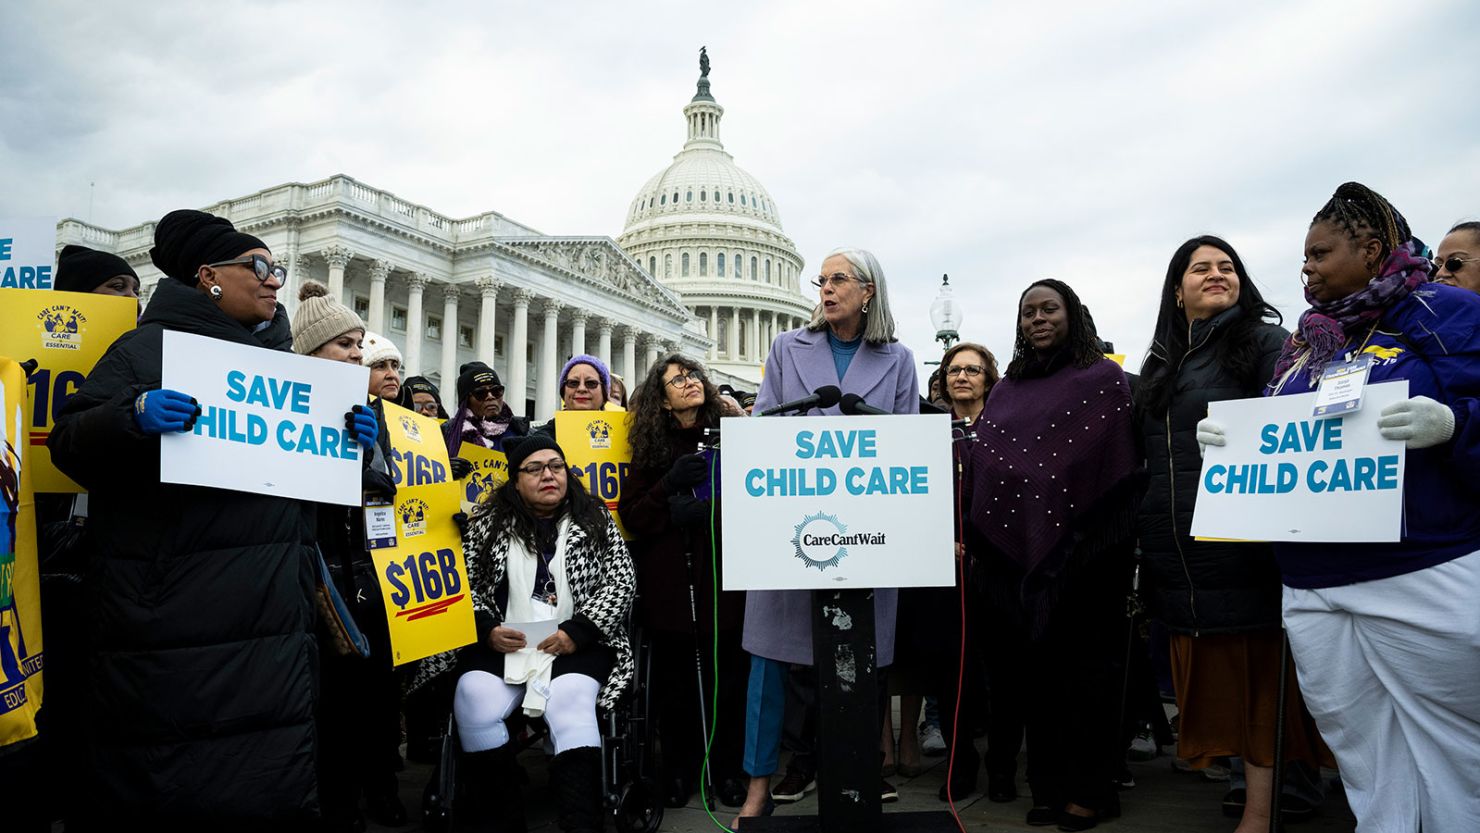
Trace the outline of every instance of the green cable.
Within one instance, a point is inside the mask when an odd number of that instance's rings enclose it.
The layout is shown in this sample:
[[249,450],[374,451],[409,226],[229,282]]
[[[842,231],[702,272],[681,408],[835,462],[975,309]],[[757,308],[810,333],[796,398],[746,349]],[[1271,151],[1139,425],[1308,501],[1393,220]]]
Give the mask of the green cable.
[[711,501],[709,527],[711,564],[712,622],[712,654],[711,717],[709,723],[709,734],[706,739],[704,759],[700,775],[700,787],[701,803],[708,817],[717,828],[730,833],[731,828],[718,820],[710,808],[707,787],[710,770],[710,759],[712,747],[717,730],[719,673],[718,664],[718,626],[719,574],[717,560],[717,546],[715,534],[715,455],[711,455],[709,476]]

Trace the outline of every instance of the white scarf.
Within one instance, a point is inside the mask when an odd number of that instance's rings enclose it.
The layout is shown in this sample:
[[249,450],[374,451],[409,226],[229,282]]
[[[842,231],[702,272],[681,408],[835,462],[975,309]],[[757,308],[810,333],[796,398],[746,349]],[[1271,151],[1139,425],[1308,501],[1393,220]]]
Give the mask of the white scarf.
[[[552,606],[533,599],[538,554],[530,552],[517,536],[510,543],[505,571],[509,592],[505,621],[520,622],[534,622],[554,619],[557,623],[569,620],[574,611],[565,565],[565,554],[571,520],[568,515],[558,523],[555,555],[549,565],[549,572],[556,585],[557,603]],[[505,655],[504,680],[511,685],[526,685],[522,711],[530,717],[541,717],[548,697],[555,655],[536,650],[535,644],[529,643],[522,649]]]

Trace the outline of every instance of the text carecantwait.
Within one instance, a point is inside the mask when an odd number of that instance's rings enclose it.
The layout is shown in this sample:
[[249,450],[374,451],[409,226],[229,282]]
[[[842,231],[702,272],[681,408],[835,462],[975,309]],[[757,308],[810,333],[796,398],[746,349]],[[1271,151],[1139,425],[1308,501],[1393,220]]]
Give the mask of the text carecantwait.
[[[1276,461],[1230,465],[1208,464],[1203,474],[1204,487],[1210,494],[1288,494],[1302,482],[1312,493],[1393,490],[1399,489],[1399,454],[1375,456],[1339,457],[1306,461],[1303,472],[1295,463]],[[1266,424],[1260,429],[1258,453],[1273,456],[1316,451],[1327,452],[1340,451],[1342,446],[1342,421],[1338,418]]]
[[231,401],[295,415],[282,417],[272,424],[261,414],[213,405],[205,405],[193,428],[193,434],[249,445],[262,445],[271,441],[284,451],[350,460],[359,459],[359,444],[342,425],[316,425],[303,418],[310,413],[312,385],[307,382],[255,374],[250,375],[240,370],[232,370],[226,373],[226,398]]
[[849,495],[868,495],[929,494],[928,466],[830,465],[825,460],[866,460],[878,457],[877,432],[872,429],[859,430],[797,431],[794,438],[795,456],[800,460],[825,461],[811,467],[750,468],[744,476],[745,490],[752,496],[823,496],[835,494],[840,485]]

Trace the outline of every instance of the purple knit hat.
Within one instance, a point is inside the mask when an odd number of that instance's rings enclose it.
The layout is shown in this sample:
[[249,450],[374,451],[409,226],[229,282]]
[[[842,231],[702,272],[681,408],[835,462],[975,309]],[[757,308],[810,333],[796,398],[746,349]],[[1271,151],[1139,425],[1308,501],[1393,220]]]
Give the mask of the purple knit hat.
[[557,398],[562,398],[566,380],[572,368],[578,364],[585,364],[591,366],[598,374],[601,379],[604,399],[610,401],[611,377],[610,372],[605,363],[596,357],[586,354],[579,354],[568,360],[560,372],[558,379]]

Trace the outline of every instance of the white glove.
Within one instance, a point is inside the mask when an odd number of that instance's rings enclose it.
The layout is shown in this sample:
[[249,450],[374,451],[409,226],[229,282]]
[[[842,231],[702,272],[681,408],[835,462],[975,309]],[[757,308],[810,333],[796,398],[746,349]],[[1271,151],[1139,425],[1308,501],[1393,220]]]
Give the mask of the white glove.
[[1451,407],[1425,396],[1420,395],[1401,402],[1395,403],[1382,410],[1377,424],[1382,437],[1391,440],[1403,440],[1408,449],[1422,449],[1442,444],[1453,437],[1455,426],[1455,416]]
[[1225,431],[1221,425],[1210,417],[1205,417],[1196,425],[1196,438],[1199,444],[1200,455],[1205,455],[1206,446],[1224,447],[1227,443]]

